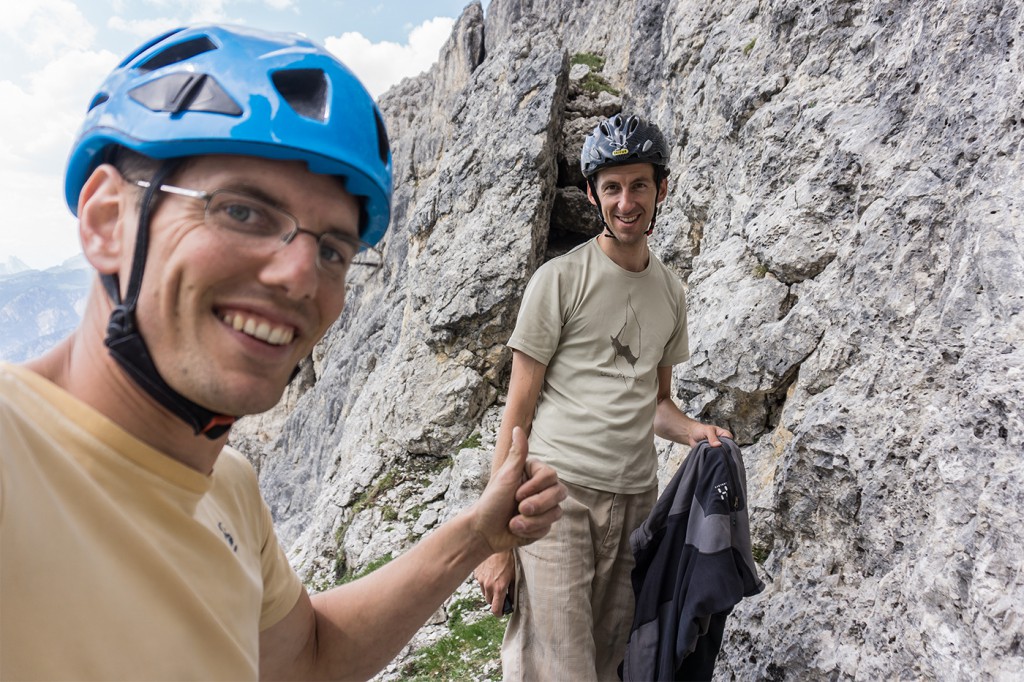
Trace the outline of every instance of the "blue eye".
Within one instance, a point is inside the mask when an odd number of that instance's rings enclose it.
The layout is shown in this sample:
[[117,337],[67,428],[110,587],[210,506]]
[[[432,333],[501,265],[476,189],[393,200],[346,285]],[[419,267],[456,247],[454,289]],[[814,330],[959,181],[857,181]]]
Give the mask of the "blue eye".
[[264,204],[258,200],[232,191],[218,191],[211,197],[207,207],[207,215],[217,227],[237,232],[263,236],[275,236],[288,231],[290,221],[273,208]]
[[251,214],[251,208],[247,206],[239,204],[233,204],[225,207],[224,211],[230,218],[239,222],[246,222]]

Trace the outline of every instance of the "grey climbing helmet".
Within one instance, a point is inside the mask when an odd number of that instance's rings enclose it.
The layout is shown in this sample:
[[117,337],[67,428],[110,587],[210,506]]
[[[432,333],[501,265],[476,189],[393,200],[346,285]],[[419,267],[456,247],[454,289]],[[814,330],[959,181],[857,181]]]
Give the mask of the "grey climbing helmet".
[[654,165],[657,179],[667,175],[669,150],[664,137],[658,127],[634,115],[628,117],[618,114],[599,123],[584,142],[581,157],[581,170],[588,181],[598,170],[611,166],[638,163],[650,163]]

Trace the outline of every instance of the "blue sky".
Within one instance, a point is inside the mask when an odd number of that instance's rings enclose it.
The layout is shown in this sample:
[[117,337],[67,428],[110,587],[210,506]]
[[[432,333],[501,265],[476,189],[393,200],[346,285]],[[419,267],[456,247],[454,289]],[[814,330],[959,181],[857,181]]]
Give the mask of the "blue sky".
[[87,104],[106,74],[122,57],[152,35],[180,25],[208,22],[240,23],[257,27],[301,32],[322,43],[356,72],[375,95],[403,78],[425,71],[435,60],[455,21],[471,0],[113,0],[7,0],[0,15],[0,161],[0,204],[4,211],[4,227],[0,231],[0,266],[13,256],[36,269],[57,265],[79,253],[74,219],[62,202],[62,168]]

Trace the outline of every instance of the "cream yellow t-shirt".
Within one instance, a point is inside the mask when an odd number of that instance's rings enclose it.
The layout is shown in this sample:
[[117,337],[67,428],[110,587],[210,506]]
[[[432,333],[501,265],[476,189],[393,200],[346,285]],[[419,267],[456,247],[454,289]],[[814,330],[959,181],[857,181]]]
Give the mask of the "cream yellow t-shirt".
[[612,262],[594,238],[566,254],[544,264],[535,273],[525,291],[515,330],[507,344],[548,366],[529,438],[530,454],[553,466],[560,476],[571,483],[610,492],[631,494],[646,491],[657,484],[653,425],[657,392],[657,367],[675,365],[688,359],[688,348],[684,289],[678,278],[652,254],[646,270],[632,273]]
[[258,632],[282,619],[296,603],[302,586],[279,546],[267,507],[260,497],[253,469],[238,452],[225,448],[209,478],[150,447],[58,387],[24,368],[0,363],[0,680],[241,680],[258,678]]

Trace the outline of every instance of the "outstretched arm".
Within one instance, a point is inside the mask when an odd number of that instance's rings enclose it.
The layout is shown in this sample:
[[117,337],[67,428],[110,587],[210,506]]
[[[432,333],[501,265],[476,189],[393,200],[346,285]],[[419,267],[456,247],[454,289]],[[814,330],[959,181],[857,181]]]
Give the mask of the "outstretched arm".
[[528,459],[525,433],[516,429],[504,465],[495,473],[477,503],[434,531],[405,554],[363,578],[309,598],[305,591],[289,615],[260,635],[261,679],[367,679],[386,665],[485,557],[534,541],[547,533],[552,523],[562,515],[559,504],[567,493],[551,468]]
[[702,440],[708,440],[711,446],[721,446],[719,438],[723,436],[731,439],[732,433],[719,427],[694,420],[682,412],[671,398],[672,366],[663,366],[658,368],[658,383],[657,406],[654,425],[656,436],[693,447]]

